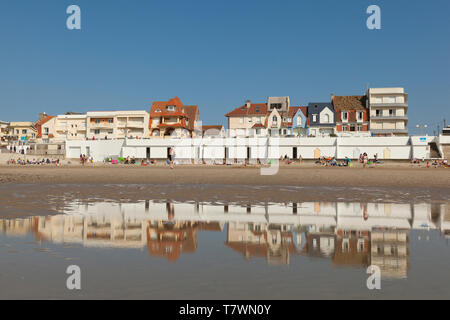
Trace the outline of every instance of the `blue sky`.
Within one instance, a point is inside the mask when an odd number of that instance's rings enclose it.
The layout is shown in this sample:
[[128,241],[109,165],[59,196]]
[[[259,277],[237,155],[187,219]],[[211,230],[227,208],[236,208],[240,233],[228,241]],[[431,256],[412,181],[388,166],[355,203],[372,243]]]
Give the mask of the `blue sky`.
[[[204,124],[226,123],[225,113],[243,104],[247,99],[263,103],[267,96],[290,95],[292,105],[305,105],[311,101],[329,101],[331,95],[357,95],[363,93],[368,82],[370,87],[403,86],[409,94],[409,126],[412,133],[416,124],[427,124],[435,128],[445,118],[450,122],[449,94],[450,90],[450,0],[417,1],[397,0],[393,1],[361,0],[336,1],[201,0],[182,1],[118,0],[111,1],[59,0],[1,0],[0,5],[0,119],[8,121],[35,120],[38,113],[59,114],[69,111],[128,109],[149,109],[152,102],[179,96],[184,104],[197,104]],[[82,31],[66,29],[66,8],[73,3],[79,5],[82,11]],[[372,4],[380,5],[382,15],[382,29],[374,31],[366,29],[366,8]]]

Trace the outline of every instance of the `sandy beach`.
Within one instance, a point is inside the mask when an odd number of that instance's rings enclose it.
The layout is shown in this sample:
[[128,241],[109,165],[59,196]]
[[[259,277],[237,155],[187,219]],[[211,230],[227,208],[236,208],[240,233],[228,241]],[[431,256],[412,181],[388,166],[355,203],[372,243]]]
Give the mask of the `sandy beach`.
[[280,165],[278,173],[274,175],[264,176],[260,174],[260,168],[254,167],[222,166],[178,166],[174,170],[161,166],[142,167],[138,165],[131,166],[119,165],[88,165],[84,167],[76,165],[68,165],[60,167],[50,166],[0,166],[0,183],[18,183],[87,184],[190,184],[198,185],[207,184],[269,186],[277,185],[284,186],[373,187],[406,187],[439,188],[450,191],[450,170],[442,168],[434,168],[414,167],[406,163],[398,163],[388,164],[378,167],[363,168],[359,166],[352,168],[342,168],[322,167],[309,163],[304,164]]

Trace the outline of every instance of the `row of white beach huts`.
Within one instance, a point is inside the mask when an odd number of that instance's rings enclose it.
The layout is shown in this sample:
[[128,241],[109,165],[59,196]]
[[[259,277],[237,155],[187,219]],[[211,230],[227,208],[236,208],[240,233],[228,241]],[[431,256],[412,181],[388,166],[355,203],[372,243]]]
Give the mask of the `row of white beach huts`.
[[81,154],[92,158],[96,162],[101,162],[110,158],[127,157],[138,159],[167,159],[169,147],[175,150],[175,159],[181,163],[188,162],[214,161],[218,163],[240,161],[259,161],[263,162],[272,159],[279,159],[286,156],[290,159],[318,159],[322,157],[334,157],[338,159],[358,159],[361,153],[366,153],[372,159],[376,157],[382,160],[400,160],[448,158],[450,153],[450,136],[441,136],[369,137],[311,137],[277,138],[273,137],[261,138],[225,138],[169,139],[138,139],[65,141],[65,156],[69,159],[79,158]]

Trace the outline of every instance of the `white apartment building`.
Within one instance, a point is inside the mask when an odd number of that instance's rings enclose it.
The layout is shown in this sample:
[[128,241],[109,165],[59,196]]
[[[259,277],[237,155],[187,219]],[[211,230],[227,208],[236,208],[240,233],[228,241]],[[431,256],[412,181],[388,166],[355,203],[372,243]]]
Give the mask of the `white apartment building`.
[[66,140],[85,140],[87,128],[86,123],[87,116],[84,113],[79,115],[59,115],[55,117],[48,117],[45,122],[41,123],[41,128],[39,137],[40,141],[45,143],[52,142],[62,142]]
[[369,100],[370,118],[370,130],[373,135],[378,136],[404,136],[408,135],[408,131],[407,126],[408,122],[408,118],[407,114],[408,110],[408,94],[405,93],[404,88],[369,88],[367,95]]
[[127,137],[130,138],[149,138],[149,113],[146,111],[96,111],[94,112],[88,112],[86,121],[87,129],[87,138],[99,140],[104,139],[123,139]]

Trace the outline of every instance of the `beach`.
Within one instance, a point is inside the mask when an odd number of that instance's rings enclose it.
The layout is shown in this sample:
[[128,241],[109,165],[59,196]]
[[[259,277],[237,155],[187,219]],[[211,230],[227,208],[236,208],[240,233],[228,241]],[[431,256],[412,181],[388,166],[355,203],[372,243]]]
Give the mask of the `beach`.
[[439,188],[450,191],[450,170],[441,168],[414,167],[407,163],[394,163],[377,167],[363,168],[358,165],[354,168],[342,168],[322,167],[308,163],[303,164],[281,165],[277,174],[266,176],[260,174],[260,168],[256,167],[199,165],[177,166],[173,171],[164,166],[154,166],[142,167],[138,165],[131,166],[119,165],[115,166],[98,164],[85,166],[69,165],[60,167],[50,166],[0,166],[0,183],[23,183],[82,184],[86,183],[93,184],[206,184],[247,185],[265,186],[267,185],[294,186],[385,187],[406,187]]

